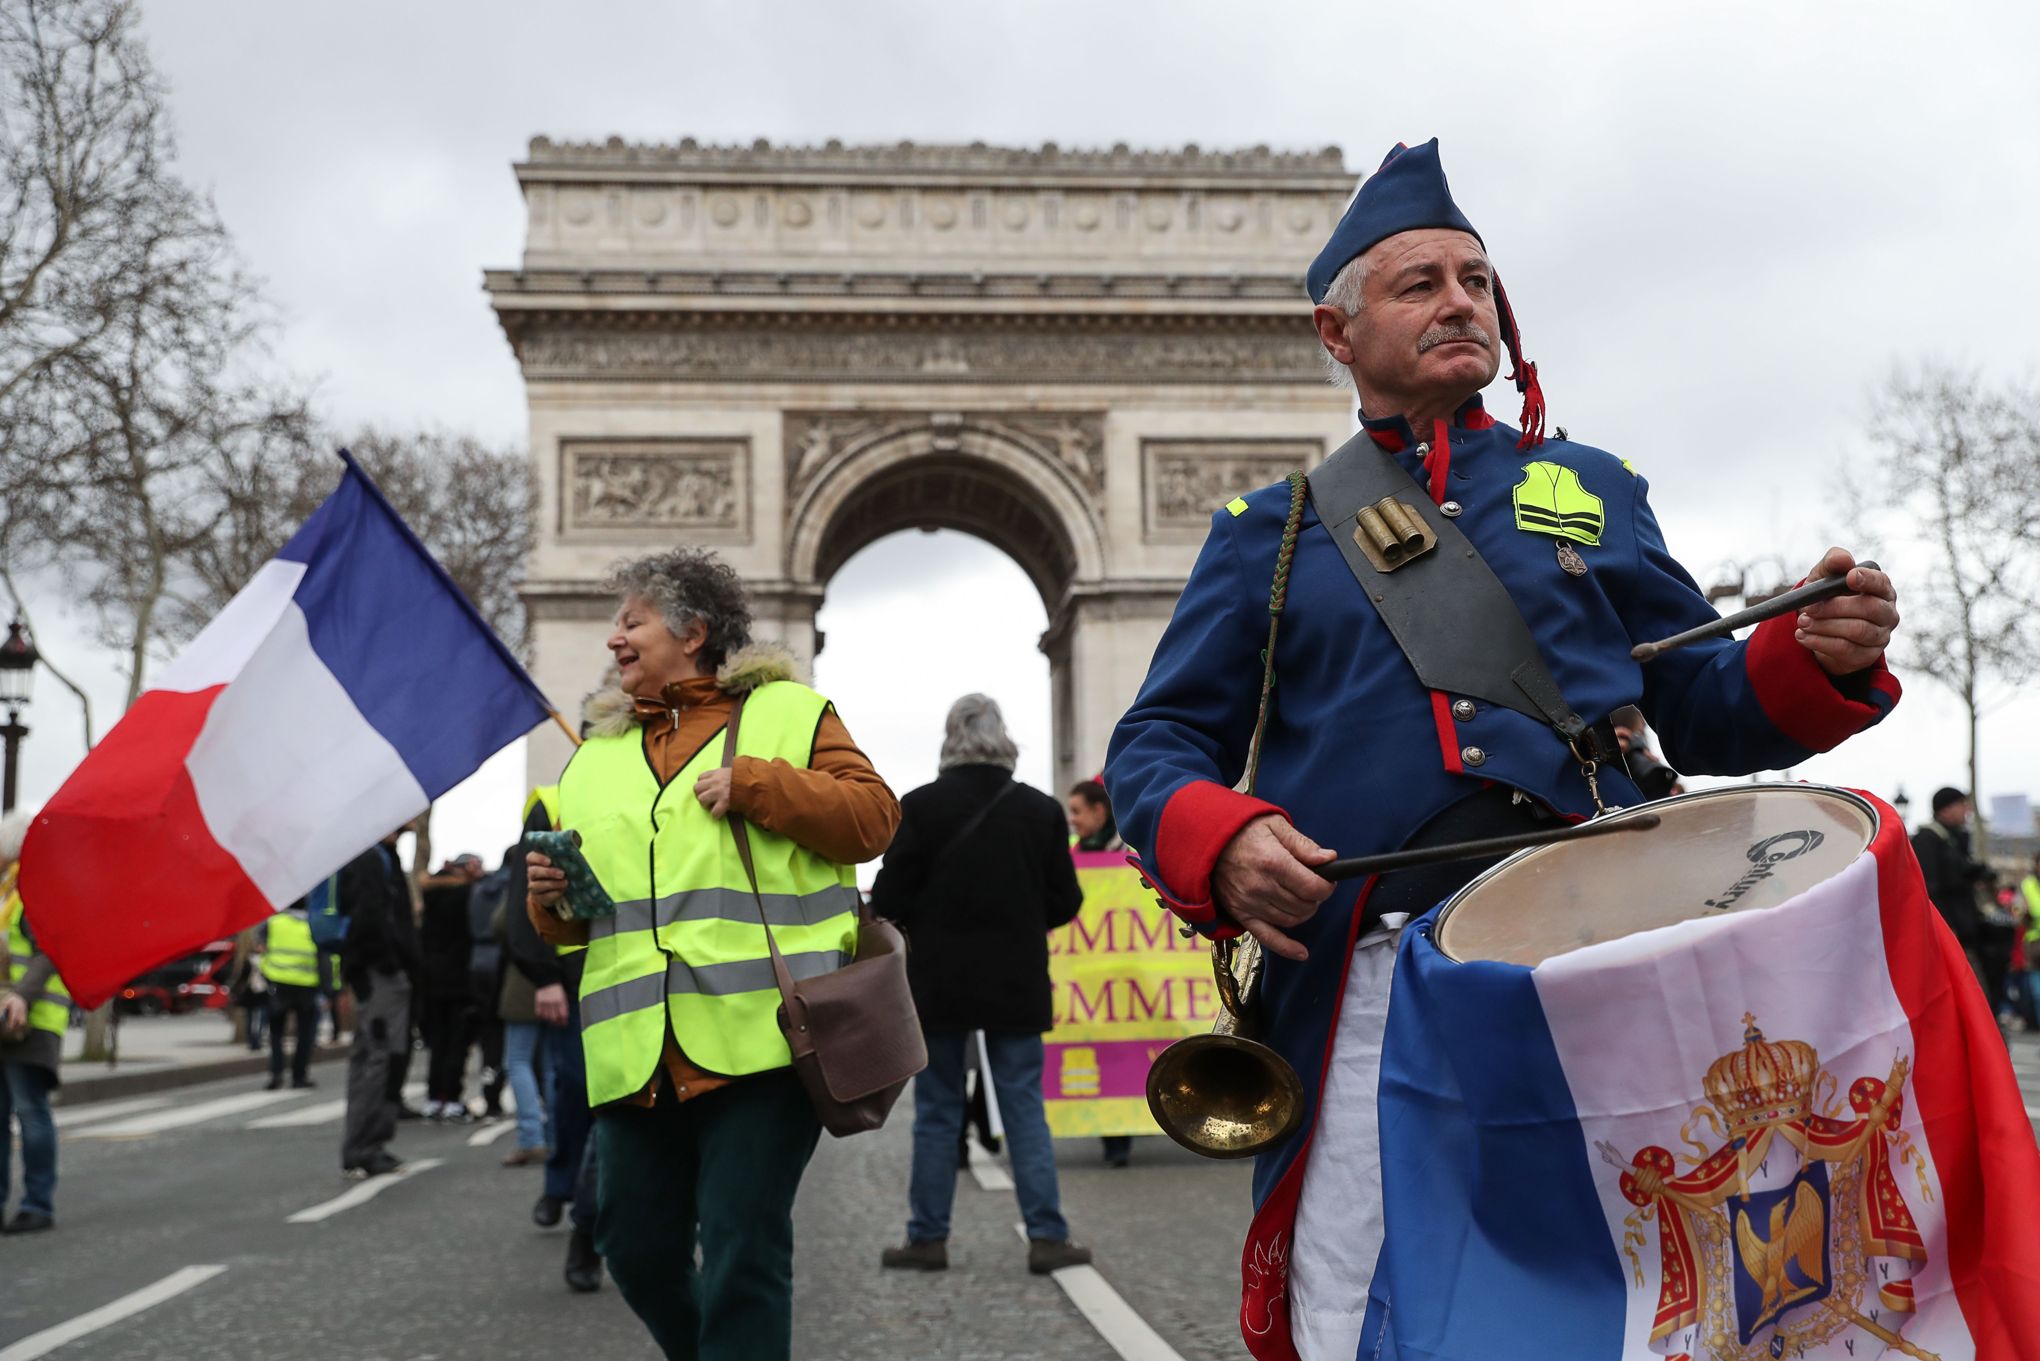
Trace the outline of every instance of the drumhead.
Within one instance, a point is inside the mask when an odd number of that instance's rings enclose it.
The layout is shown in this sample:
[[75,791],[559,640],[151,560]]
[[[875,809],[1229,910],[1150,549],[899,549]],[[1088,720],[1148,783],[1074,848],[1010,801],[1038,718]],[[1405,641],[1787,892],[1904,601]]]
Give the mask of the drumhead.
[[1454,961],[1488,960],[1529,966],[1576,949],[1696,918],[1776,906],[1838,873],[1866,850],[1877,830],[1877,815],[1870,803],[1846,791],[1802,783],[1726,787],[1666,799],[1610,815],[1617,820],[1653,812],[1663,820],[1653,829],[1521,851],[1474,879],[1441,909],[1433,936],[1440,951]]

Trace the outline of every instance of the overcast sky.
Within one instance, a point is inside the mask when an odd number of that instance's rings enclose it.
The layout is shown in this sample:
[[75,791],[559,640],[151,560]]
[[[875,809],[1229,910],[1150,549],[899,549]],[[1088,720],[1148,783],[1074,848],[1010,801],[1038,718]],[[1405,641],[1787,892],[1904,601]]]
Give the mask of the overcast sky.
[[[1722,560],[1775,554],[1797,575],[1846,530],[1840,489],[1867,454],[1862,411],[1895,361],[1935,356],[2009,379],[2034,376],[2040,297],[2030,257],[2040,233],[2040,6],[2024,3],[1403,4],[955,4],[350,3],[154,0],[144,26],[171,89],[185,175],[206,186],[282,314],[278,362],[317,380],[334,419],[437,423],[521,443],[525,403],[516,367],[479,287],[482,268],[517,263],[524,217],[510,165],[530,139],[964,141],[1068,146],[1343,147],[1352,169],[1370,168],[1393,142],[1440,136],[1454,189],[1505,278],[1558,424],[1630,459],[1645,476],[1673,547],[1704,582]],[[986,546],[950,534],[900,537],[869,549],[832,583],[820,680],[900,789],[930,778],[943,707],[964,688],[988,688],[1005,700],[1028,754],[1021,774],[1047,780],[1047,671],[1033,647],[1045,616],[1022,573]],[[1959,710],[1925,679],[1912,679],[1893,719],[1796,774],[1916,797],[1964,778]],[[1987,719],[1984,794],[2040,789],[2040,702],[2025,695]],[[441,846],[500,847],[512,833],[516,756],[441,806]],[[81,752],[67,698],[43,683],[26,752],[26,798],[47,798]],[[112,658],[85,650],[78,621],[43,599],[42,644],[89,681],[109,722],[122,692]]]

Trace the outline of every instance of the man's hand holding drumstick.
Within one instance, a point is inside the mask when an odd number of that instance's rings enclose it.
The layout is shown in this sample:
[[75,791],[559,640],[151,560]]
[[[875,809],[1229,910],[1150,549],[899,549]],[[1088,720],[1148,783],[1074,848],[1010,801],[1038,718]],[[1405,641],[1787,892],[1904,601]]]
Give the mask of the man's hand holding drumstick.
[[1900,619],[1894,587],[1888,575],[1873,564],[1858,565],[1850,551],[1837,547],[1830,548],[1807,576],[1808,582],[1844,576],[1849,593],[1802,607],[1797,622],[1795,641],[1812,653],[1823,669],[1833,676],[1847,675],[1874,666],[1883,654]]

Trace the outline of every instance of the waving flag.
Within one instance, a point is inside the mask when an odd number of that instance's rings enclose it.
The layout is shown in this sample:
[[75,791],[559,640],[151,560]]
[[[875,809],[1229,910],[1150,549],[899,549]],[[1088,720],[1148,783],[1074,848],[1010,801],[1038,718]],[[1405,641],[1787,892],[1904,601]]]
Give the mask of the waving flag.
[[27,833],[19,885],[37,937],[81,1006],[94,1007],[147,967],[264,920],[401,824],[550,714],[543,695],[355,462],[346,453],[341,485],[140,698],[49,801]]
[[[1773,908],[1688,922],[1559,955],[1533,967],[1448,960],[1421,928],[1405,933],[1392,992],[1380,1091],[1386,1230],[1359,1356],[1422,1361],[1863,1361],[1867,1358],[2010,1361],[2040,1356],[2040,1262],[2031,1245],[2040,1214],[2040,1156],[2002,1040],[1962,953],[1929,903],[1897,814],[1880,805],[1882,825],[1871,847],[1839,874]],[[1650,892],[1647,881],[1607,889]]]

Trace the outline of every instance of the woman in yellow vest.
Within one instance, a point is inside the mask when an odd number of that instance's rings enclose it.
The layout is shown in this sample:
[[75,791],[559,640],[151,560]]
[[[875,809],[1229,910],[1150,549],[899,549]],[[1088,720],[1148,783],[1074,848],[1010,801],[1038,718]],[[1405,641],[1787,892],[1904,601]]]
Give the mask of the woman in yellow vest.
[[[791,1355],[792,1201],[821,1131],[774,1018],[779,1005],[764,928],[725,819],[735,813],[748,822],[756,874],[777,945],[797,979],[827,973],[853,958],[859,898],[851,866],[882,854],[898,825],[899,805],[822,696],[796,681],[786,653],[750,645],[751,612],[737,573],[707,551],[679,550],[620,564],[607,584],[620,603],[608,645],[617,684],[589,698],[584,739],[557,786],[560,827],[580,833],[583,854],[616,910],[592,922],[560,920],[566,876],[541,854],[529,855],[528,915],[545,939],[587,949],[579,1000],[590,1107],[595,1108],[598,1170],[596,1245],[626,1299],[668,1358],[765,1361]],[[722,769],[723,730],[736,695],[745,699],[734,766]]]
[[0,992],[0,1115],[0,1213],[10,1192],[12,1125],[19,1124],[22,1161],[22,1194],[15,1214],[0,1230],[10,1234],[54,1228],[54,1194],[57,1181],[57,1139],[48,1098],[59,1082],[59,1065],[70,1012],[70,997],[47,956],[37,951],[17,887],[19,854],[30,820],[28,813],[17,811],[0,820],[0,926],[6,931],[6,985]]

